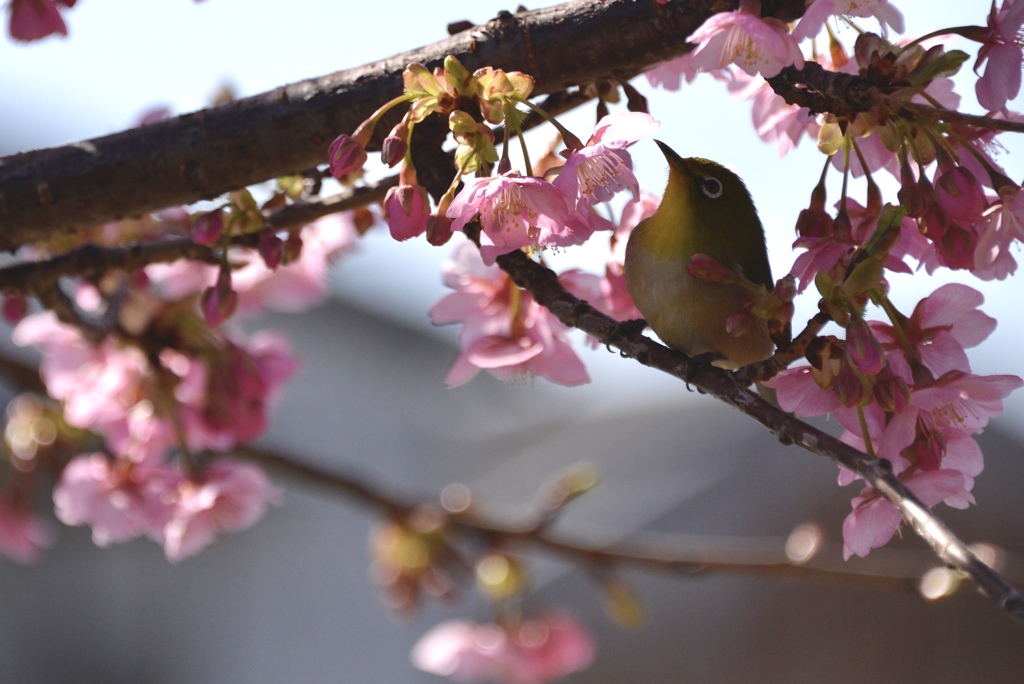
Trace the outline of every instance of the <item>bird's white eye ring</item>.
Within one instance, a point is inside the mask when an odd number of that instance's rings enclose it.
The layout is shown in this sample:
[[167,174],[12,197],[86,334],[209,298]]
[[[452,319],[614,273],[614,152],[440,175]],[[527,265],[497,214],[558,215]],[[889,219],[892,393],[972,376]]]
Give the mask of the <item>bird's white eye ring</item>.
[[721,183],[717,178],[709,176],[704,179],[701,183],[701,189],[704,195],[711,199],[718,199],[723,194],[723,187]]

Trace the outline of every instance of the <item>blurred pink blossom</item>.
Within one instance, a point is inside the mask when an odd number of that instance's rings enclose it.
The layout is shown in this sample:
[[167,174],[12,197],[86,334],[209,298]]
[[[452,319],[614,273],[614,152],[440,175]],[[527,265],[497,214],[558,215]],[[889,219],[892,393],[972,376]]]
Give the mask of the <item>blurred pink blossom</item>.
[[157,540],[162,539],[162,529],[170,517],[171,510],[168,504],[166,494],[174,489],[182,476],[177,470],[163,466],[133,463],[125,459],[112,459],[101,453],[79,455],[71,460],[64,469],[53,493],[56,516],[67,525],[88,525],[92,527],[93,542],[101,546],[124,541],[146,534]]
[[52,545],[52,531],[47,521],[26,507],[17,507],[8,501],[0,499],[0,556],[4,556],[22,564],[36,563],[41,557],[43,549]]
[[163,530],[163,544],[167,558],[174,563],[194,555],[213,542],[219,533],[245,530],[255,524],[264,514],[268,503],[279,503],[281,491],[269,482],[262,470],[253,465],[226,458],[215,461],[205,469],[197,481],[182,477],[174,493],[167,497],[171,502],[171,515]]
[[[340,255],[355,248],[358,238],[351,213],[330,214],[306,226],[301,233],[303,247],[299,258],[274,270],[268,268],[256,250],[232,252],[232,258],[244,261],[246,265],[232,271],[232,287],[239,297],[238,307],[241,312],[254,312],[265,308],[285,312],[302,312],[325,301],[327,294],[328,271],[331,263]],[[217,282],[218,267],[192,261],[180,260],[169,264],[154,264],[146,267],[146,273],[166,299],[177,299],[196,294]]]
[[974,66],[975,74],[984,63],[984,73],[976,84],[976,93],[979,103],[989,111],[999,111],[1004,110],[1007,100],[1015,98],[1021,88],[1022,51],[1019,34],[1024,23],[1024,3],[1017,0],[1005,0],[998,11],[993,0],[987,26],[988,30]]
[[543,684],[587,668],[594,659],[595,649],[592,638],[575,620],[565,615],[551,614],[510,627],[497,624],[480,624],[466,621],[454,620],[438,624],[423,636],[413,647],[410,659],[417,668],[466,684],[495,681],[504,684]]
[[795,40],[791,36],[785,23],[773,18],[763,19],[747,9],[751,3],[743,0],[738,11],[716,13],[709,18],[686,40],[697,45],[691,54],[691,64],[700,71],[709,71],[723,68],[730,64],[734,64],[751,76],[760,74],[766,78],[777,75],[784,67],[791,65],[802,68],[805,60]]
[[11,0],[9,4],[10,18],[10,34],[15,40],[26,41],[37,40],[53,34],[67,36],[67,28],[61,16],[59,6],[73,7],[77,0]]
[[793,31],[793,38],[799,42],[817,35],[827,20],[834,15],[857,17],[876,17],[884,31],[891,26],[898,34],[904,31],[904,22],[902,13],[888,0],[815,0],[808,4],[802,18]]

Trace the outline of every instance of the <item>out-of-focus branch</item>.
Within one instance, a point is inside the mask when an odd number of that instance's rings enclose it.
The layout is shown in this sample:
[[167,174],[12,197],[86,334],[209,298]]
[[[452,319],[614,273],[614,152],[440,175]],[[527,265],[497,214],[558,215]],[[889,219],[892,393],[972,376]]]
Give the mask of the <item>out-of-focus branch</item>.
[[747,414],[772,431],[781,442],[800,446],[809,451],[825,456],[862,477],[895,506],[918,535],[928,543],[943,562],[971,577],[982,592],[994,600],[1018,622],[1024,623],[1024,597],[1001,575],[983,562],[926,506],[893,474],[887,461],[869,458],[864,454],[768,403],[741,385],[727,372],[707,364],[693,364],[686,356],[648,339],[639,332],[625,330],[613,320],[567,292],[560,284],[556,274],[517,251],[497,258],[498,263],[520,287],[527,289],[539,303],[547,308],[565,324],[585,331],[606,345],[618,348],[623,355],[677,377]]
[[240,447],[236,452],[286,476],[297,478],[340,495],[377,513],[402,518],[421,506],[432,506],[450,528],[483,537],[491,543],[514,544],[546,552],[578,566],[604,569],[625,566],[682,574],[715,572],[832,580],[845,583],[866,583],[882,587],[914,590],[922,575],[935,565],[920,553],[883,551],[885,562],[837,563],[838,549],[833,554],[820,544],[805,558],[792,558],[786,553],[786,538],[767,539],[657,537],[632,534],[628,543],[603,544],[582,539],[600,537],[600,533],[577,534],[574,538],[552,532],[529,521],[517,522],[472,508],[458,512],[447,511],[434,500],[396,495],[364,479],[305,463],[287,455],[263,449]]
[[[684,41],[712,12],[732,8],[737,3],[707,0],[661,4],[653,2],[576,0],[555,7],[501,16],[440,42],[359,67],[277,88],[273,91],[135,129],[58,148],[21,153],[0,159],[0,249],[7,250],[74,228],[216,197],[226,192],[324,164],[329,143],[339,133],[351,131],[370,114],[402,91],[402,72],[411,61],[437,67],[447,55],[455,55],[470,71],[484,66],[528,72],[536,80],[535,95],[553,93],[604,78],[625,80],[660,62],[679,56],[693,47]],[[386,121],[378,135],[387,133]]]

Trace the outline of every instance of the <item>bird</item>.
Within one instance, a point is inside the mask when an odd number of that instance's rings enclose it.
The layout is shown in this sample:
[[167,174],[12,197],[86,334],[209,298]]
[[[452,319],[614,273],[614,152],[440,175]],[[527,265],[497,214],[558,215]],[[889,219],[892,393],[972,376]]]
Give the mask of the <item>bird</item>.
[[737,275],[772,291],[774,283],[768,258],[764,230],[751,196],[742,180],[734,172],[715,162],[701,158],[683,158],[663,142],[656,141],[668,161],[669,173],[666,190],[658,210],[635,227],[628,238],[624,267],[627,290],[649,326],[666,345],[691,357],[698,357],[728,370],[767,359],[775,351],[766,320],[751,316],[751,325],[739,336],[727,331],[727,318],[742,311],[751,293],[742,284],[702,280],[690,275],[687,269],[694,254],[706,254]]

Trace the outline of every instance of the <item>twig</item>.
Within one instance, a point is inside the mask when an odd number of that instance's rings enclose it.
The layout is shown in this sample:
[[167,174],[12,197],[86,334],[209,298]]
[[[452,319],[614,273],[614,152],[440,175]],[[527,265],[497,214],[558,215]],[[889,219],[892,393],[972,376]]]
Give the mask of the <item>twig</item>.
[[[881,572],[852,564],[831,562],[824,546],[809,561],[801,563],[788,558],[784,550],[786,539],[686,538],[673,536],[655,541],[648,535],[639,541],[633,533],[630,542],[607,545],[563,536],[531,523],[518,523],[475,511],[456,513],[444,511],[430,500],[386,493],[384,489],[363,479],[299,461],[289,456],[262,449],[238,447],[236,453],[282,473],[328,489],[377,513],[403,518],[421,506],[435,506],[449,527],[484,537],[492,543],[515,544],[531,547],[562,557],[566,562],[604,568],[625,565],[651,570],[687,574],[719,572],[863,582],[879,586],[914,589],[921,576],[934,565],[915,552],[889,552],[885,560],[872,565],[890,568]],[[591,532],[590,537],[608,535]]]
[[730,374],[707,364],[692,364],[686,356],[645,338],[638,332],[624,331],[616,322],[567,292],[560,284],[555,273],[531,260],[519,250],[498,258],[497,262],[519,286],[529,290],[536,301],[547,308],[565,324],[582,330],[594,336],[603,344],[616,347],[625,355],[690,383],[750,416],[772,431],[782,443],[798,445],[807,450],[827,457],[862,477],[891,502],[920,537],[928,543],[939,558],[948,565],[969,575],[983,593],[993,599],[1015,620],[1024,624],[1024,597],[1000,574],[979,560],[973,552],[892,473],[887,461],[872,459],[835,438],[778,409],[737,383]]

